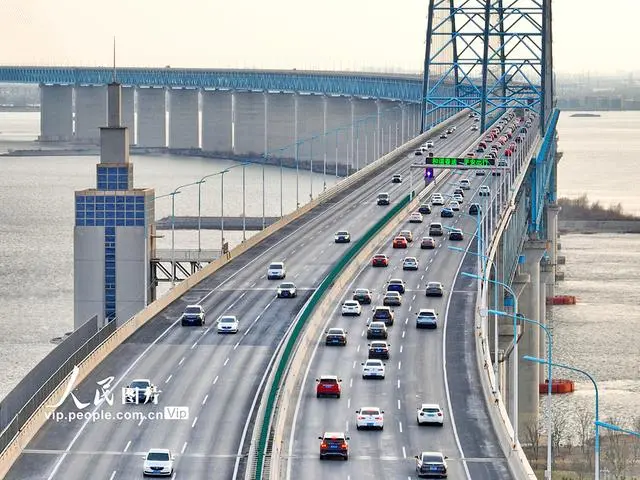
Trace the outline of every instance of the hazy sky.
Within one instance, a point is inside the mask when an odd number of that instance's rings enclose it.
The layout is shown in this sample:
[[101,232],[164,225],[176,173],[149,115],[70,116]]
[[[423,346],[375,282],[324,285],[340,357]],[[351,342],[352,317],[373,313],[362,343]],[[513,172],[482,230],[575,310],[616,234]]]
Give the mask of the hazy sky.
[[[421,70],[424,52],[424,35],[428,0],[325,0],[318,2],[298,0],[111,0],[98,2],[94,0],[0,0],[0,65],[75,65],[94,66],[111,64],[112,37],[117,36],[118,64],[133,66],[157,66],[326,69],[333,70],[363,68]],[[554,60],[556,73],[640,71],[640,56],[634,51],[637,44],[637,20],[640,16],[640,0],[554,0]]]

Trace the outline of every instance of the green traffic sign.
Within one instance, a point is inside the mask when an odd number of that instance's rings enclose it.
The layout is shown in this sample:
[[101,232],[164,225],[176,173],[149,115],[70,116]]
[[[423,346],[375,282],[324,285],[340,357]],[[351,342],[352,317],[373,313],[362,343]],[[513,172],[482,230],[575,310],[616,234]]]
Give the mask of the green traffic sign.
[[444,157],[429,157],[425,158],[425,165],[444,166],[477,167],[486,167],[495,166],[495,159],[491,158],[466,158]]

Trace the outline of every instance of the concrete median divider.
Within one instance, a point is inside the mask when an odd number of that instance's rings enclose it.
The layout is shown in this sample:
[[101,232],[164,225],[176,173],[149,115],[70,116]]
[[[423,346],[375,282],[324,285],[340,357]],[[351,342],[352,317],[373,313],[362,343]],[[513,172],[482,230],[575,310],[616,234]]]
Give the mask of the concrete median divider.
[[[432,182],[421,195],[416,196],[411,200],[407,196],[368,231],[358,243],[354,244],[327,276],[303,310],[297,319],[298,323],[288,339],[288,349],[283,349],[266,390],[268,397],[259,410],[257,422],[261,422],[260,428],[256,428],[249,459],[255,459],[255,466],[248,468],[245,478],[250,479],[268,478],[274,480],[282,478],[287,466],[283,459],[287,458],[286,451],[290,440],[285,436],[292,424],[295,394],[300,390],[306,368],[328,317],[347,286],[381,243],[394,232],[405,219],[407,214],[416,208],[425,196],[429,194],[436,186]],[[440,182],[450,175],[450,170],[439,175],[438,180]]]
[[[82,361],[78,366],[80,371],[76,383],[81,382],[111,353],[141,327],[196,285],[231,261],[276,232],[304,215],[317,206],[327,201],[358,183],[374,176],[385,169],[401,160],[429,137],[464,117],[465,112],[460,112],[428,132],[424,133],[413,139],[341,181],[321,194],[315,199],[254,235],[202,269],[181,282],[160,298],[150,304],[143,310],[129,319]],[[33,414],[8,446],[0,454],[0,479],[4,477],[29,442],[46,422],[53,409],[48,409],[47,405],[55,404],[65,392],[68,376],[47,398],[45,402]]]

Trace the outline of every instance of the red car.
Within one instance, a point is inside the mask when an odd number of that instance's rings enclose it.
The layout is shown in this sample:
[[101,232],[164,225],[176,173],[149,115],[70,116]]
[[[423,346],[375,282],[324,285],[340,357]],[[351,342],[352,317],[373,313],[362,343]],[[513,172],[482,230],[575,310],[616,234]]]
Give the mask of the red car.
[[389,260],[387,256],[383,254],[378,254],[373,256],[372,261],[372,266],[375,267],[387,267],[389,264]]
[[317,383],[316,392],[317,398],[328,396],[334,396],[339,399],[341,395],[341,387],[340,385],[341,379],[334,375],[324,375],[317,379],[316,378]]
[[395,237],[392,244],[393,248],[406,248],[408,247],[408,243],[406,238],[404,237],[398,236],[396,237]]

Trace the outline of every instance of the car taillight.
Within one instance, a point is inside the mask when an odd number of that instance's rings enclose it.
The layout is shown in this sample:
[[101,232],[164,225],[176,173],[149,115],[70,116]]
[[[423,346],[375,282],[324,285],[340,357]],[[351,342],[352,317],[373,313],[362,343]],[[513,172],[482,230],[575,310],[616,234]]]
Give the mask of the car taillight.
[[358,420],[363,420],[366,418],[363,416],[358,416]]
[[321,448],[326,448],[327,446],[327,444],[323,442],[321,445]]
[[382,420],[382,417],[378,417],[380,416],[376,417],[375,416],[375,420]]
[[347,444],[345,443],[343,444],[341,444],[341,449],[346,450],[347,448]]
[[442,414],[441,412],[437,412],[439,413],[437,414],[439,417],[443,415]]

